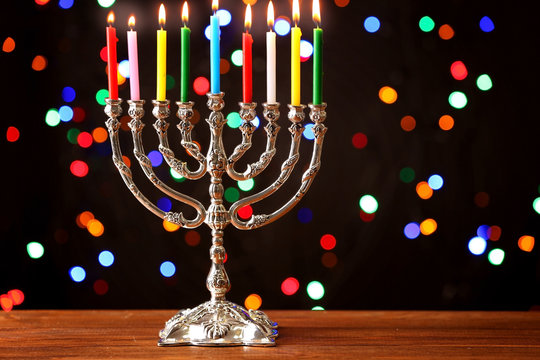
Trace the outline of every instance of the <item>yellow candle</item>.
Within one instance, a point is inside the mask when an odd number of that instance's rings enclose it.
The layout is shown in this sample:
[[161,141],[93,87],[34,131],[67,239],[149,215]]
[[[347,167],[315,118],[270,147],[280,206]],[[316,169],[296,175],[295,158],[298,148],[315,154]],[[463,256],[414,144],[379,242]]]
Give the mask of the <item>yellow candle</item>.
[[166,46],[167,32],[163,30],[163,26],[165,23],[165,11],[164,6],[162,3],[159,10],[159,22],[161,29],[157,31],[157,83],[156,100],[161,101],[166,100]]
[[293,0],[293,20],[295,24],[291,31],[291,105],[299,106],[301,103],[300,87],[301,79],[300,64],[301,62],[300,57],[300,53],[301,31],[297,24],[299,20],[299,5],[298,0]]

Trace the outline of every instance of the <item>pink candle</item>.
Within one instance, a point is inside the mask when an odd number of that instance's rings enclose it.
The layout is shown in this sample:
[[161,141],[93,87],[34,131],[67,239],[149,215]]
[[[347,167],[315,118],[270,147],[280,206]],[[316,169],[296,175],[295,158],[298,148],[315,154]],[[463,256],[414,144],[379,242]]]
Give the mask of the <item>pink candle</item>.
[[130,88],[131,100],[140,100],[139,83],[138,59],[137,42],[137,32],[132,29],[135,24],[135,17],[131,16],[128,22],[130,29],[127,33],[128,49],[129,70],[130,78]]

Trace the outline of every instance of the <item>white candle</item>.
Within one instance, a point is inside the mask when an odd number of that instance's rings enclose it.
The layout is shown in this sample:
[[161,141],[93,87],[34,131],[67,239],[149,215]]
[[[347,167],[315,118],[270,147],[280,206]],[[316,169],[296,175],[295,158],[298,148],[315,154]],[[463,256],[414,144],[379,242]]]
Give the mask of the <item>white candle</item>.
[[266,34],[266,41],[267,63],[267,103],[272,104],[276,103],[276,33],[272,31],[274,20],[274,10],[273,5],[271,0],[268,5],[267,19],[269,30]]

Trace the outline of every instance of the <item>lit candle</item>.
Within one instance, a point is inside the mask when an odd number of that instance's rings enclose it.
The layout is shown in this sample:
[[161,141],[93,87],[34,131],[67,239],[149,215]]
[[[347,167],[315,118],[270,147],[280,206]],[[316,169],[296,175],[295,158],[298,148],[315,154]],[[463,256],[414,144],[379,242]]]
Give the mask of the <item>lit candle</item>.
[[253,41],[252,37],[249,33],[251,26],[251,6],[248,4],[246,8],[245,17],[245,31],[242,36],[243,65],[243,103],[250,103],[252,100],[252,45]]
[[316,25],[313,31],[313,43],[314,47],[313,58],[313,96],[312,103],[319,106],[322,102],[322,55],[323,35],[323,31],[320,27],[321,21],[320,11],[319,0],[313,0],[313,19]]
[[130,29],[127,33],[128,51],[129,68],[130,80],[130,90],[131,100],[140,100],[139,81],[138,59],[137,40],[137,32],[132,29],[135,25],[135,16],[130,16],[128,23]]
[[267,22],[269,30],[266,34],[267,65],[267,103],[272,104],[276,103],[276,34],[272,30],[274,22],[274,8],[271,0],[268,5],[267,18]]
[[181,29],[181,74],[180,97],[180,101],[184,102],[188,102],[189,87],[190,65],[190,36],[191,30],[187,27],[188,17],[188,5],[186,1],[184,3],[182,11],[182,16],[183,26]]
[[220,93],[220,50],[219,21],[218,17],[216,13],[218,9],[218,0],[212,0],[212,8],[213,14],[210,18],[211,33],[210,46],[210,59],[211,75],[210,73],[211,81],[211,92],[215,94]]
[[157,83],[156,100],[161,101],[166,100],[166,43],[167,35],[166,30],[162,30],[165,23],[165,9],[163,4],[161,4],[159,10],[159,23],[161,27],[157,32]]
[[117,65],[117,57],[116,44],[117,40],[116,35],[116,29],[112,25],[115,19],[113,11],[112,10],[109,14],[107,19],[108,25],[106,28],[107,48],[108,75],[109,97],[110,99],[117,100],[118,98],[118,88]]
[[299,21],[300,16],[299,5],[298,0],[293,0],[293,19],[295,26],[291,30],[291,105],[298,106],[301,104],[300,97],[300,75],[300,62],[301,64],[300,55],[301,29],[297,26]]

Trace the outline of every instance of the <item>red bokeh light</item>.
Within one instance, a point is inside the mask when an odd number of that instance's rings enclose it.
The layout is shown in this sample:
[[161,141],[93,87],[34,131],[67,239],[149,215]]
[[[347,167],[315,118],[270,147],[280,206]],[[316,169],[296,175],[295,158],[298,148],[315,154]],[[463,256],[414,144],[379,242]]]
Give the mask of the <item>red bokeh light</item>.
[[332,250],[336,245],[336,240],[334,236],[330,234],[326,234],[321,237],[320,242],[321,247],[325,250]]
[[452,77],[457,80],[462,80],[466,78],[468,74],[467,68],[466,68],[465,64],[461,61],[455,61],[451,66],[450,70],[451,72]]
[[85,177],[88,173],[89,169],[87,164],[83,161],[79,160],[76,160],[72,162],[70,166],[70,170],[72,174],[78,177]]
[[205,77],[200,76],[196,78],[193,83],[193,88],[195,92],[199,95],[205,95],[210,89],[210,85],[209,80]]
[[292,277],[289,277],[283,281],[281,285],[281,289],[284,294],[289,296],[294,294],[298,291],[299,287],[299,282],[296,278]]
[[368,139],[366,135],[360,132],[356,133],[355,133],[352,138],[352,143],[355,148],[360,149],[364,148],[367,144],[368,143]]
[[78,144],[83,148],[87,148],[91,146],[93,142],[93,138],[91,134],[88,132],[82,132],[78,135],[77,140]]
[[0,305],[4,311],[8,312],[12,310],[13,306],[13,301],[7,294],[3,294],[1,295],[0,296]]
[[105,46],[101,49],[100,54],[100,56],[101,60],[107,63],[108,62],[107,53],[107,46]]
[[361,210],[360,211],[360,218],[365,222],[371,222],[375,217],[375,213],[369,214]]
[[105,280],[99,279],[100,280],[96,280],[93,285],[93,288],[96,294],[101,295],[103,295],[107,293],[109,289],[109,285],[108,284]]
[[7,130],[6,135],[7,141],[11,142],[15,142],[19,139],[20,135],[20,134],[19,130],[15,127],[13,126],[9,126]]
[[253,210],[251,206],[250,205],[246,205],[238,210],[238,214],[240,218],[244,219],[248,219],[252,216],[253,212]]
[[10,290],[7,295],[12,299],[13,305],[19,305],[23,303],[24,299],[24,294],[21,290],[15,289],[11,290]]
[[78,123],[84,121],[86,114],[84,110],[80,107],[74,107],[73,110],[73,116],[72,121]]

